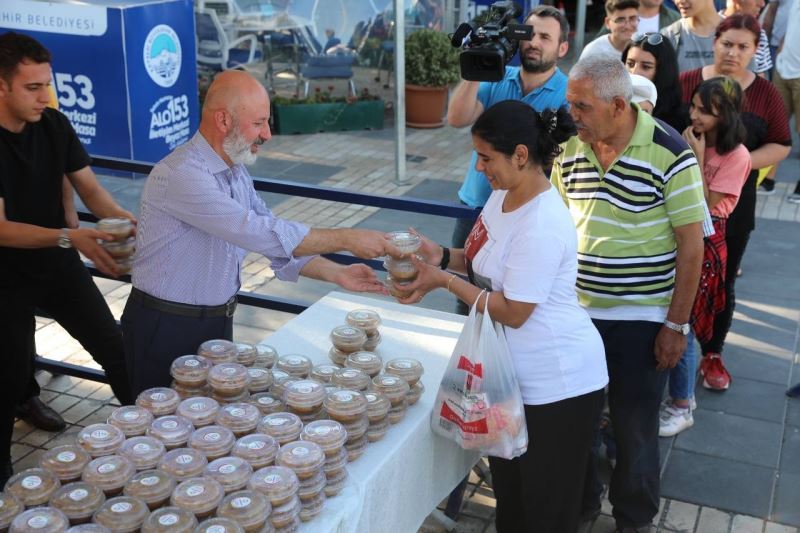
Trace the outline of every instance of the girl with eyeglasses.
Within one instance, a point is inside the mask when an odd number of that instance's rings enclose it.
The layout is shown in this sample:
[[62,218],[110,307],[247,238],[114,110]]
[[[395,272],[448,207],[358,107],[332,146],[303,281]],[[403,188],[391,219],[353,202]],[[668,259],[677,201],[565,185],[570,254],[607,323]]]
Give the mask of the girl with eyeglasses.
[[[715,233],[704,240],[704,255],[700,282],[692,313],[692,328],[704,354],[713,348],[708,345],[713,336],[716,315],[725,309],[725,279],[727,275],[735,276],[735,272],[726,272],[727,247],[725,239],[728,218],[738,202],[741,191],[751,169],[750,153],[743,143],[746,137],[745,127],[741,117],[742,91],[738,83],[727,77],[716,77],[702,82],[693,93],[689,110],[691,124],[683,131],[683,136],[694,152],[703,174],[704,193],[713,221]],[[689,334],[686,351],[676,367],[669,372],[669,398],[661,415],[659,434],[663,437],[670,437],[693,425],[692,403],[696,368],[696,356],[693,336]]]
[[658,100],[653,112],[653,116],[665,122],[680,132],[685,128],[687,122],[684,111],[676,56],[671,44],[659,33],[636,34],[632,40],[625,48],[622,54],[622,60],[630,74],[638,74],[652,81],[657,90]]
[[746,127],[747,135],[744,143],[751,155],[752,169],[743,187],[739,201],[727,222],[726,243],[728,251],[725,271],[731,274],[725,279],[726,297],[725,309],[715,317],[713,338],[705,345],[700,370],[704,377],[704,386],[713,390],[727,390],[732,378],[723,363],[721,355],[725,339],[731,325],[735,303],[734,283],[750,234],[755,227],[756,185],[759,169],[771,166],[786,158],[790,151],[791,139],[785,107],[779,93],[770,82],[747,69],[754,55],[760,35],[760,27],[756,19],[749,15],[737,14],[724,19],[717,28],[714,40],[714,64],[680,74],[680,81],[686,104],[692,103],[688,99],[702,82],[720,76],[728,76],[737,82],[743,90],[742,119]]

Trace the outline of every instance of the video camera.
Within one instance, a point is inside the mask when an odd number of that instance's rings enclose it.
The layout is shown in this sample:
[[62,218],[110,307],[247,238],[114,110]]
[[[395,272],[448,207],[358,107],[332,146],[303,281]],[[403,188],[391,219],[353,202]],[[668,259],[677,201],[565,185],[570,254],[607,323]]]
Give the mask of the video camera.
[[506,65],[517,51],[521,40],[531,40],[534,26],[510,23],[522,14],[521,8],[512,0],[504,0],[492,4],[489,9],[489,16],[487,22],[480,26],[473,22],[460,24],[450,39],[453,47],[464,48],[459,57],[460,63],[461,77],[466,80],[475,81],[499,81],[503,79]]

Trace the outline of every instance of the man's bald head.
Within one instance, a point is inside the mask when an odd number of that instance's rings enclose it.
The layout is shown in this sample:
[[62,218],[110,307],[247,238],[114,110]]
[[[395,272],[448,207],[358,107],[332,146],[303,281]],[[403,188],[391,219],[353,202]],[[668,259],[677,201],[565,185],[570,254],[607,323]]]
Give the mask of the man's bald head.
[[266,90],[263,85],[247,72],[232,70],[222,72],[215,77],[207,92],[203,108],[203,115],[222,110],[227,111],[235,116],[239,116],[244,111],[256,112],[269,109],[269,98]]

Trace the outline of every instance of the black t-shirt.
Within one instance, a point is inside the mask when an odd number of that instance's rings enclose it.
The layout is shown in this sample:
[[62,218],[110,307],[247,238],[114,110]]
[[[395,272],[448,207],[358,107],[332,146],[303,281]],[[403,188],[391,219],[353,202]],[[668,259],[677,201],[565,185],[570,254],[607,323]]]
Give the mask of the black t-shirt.
[[[68,120],[62,113],[48,108],[44,112],[40,121],[27,124],[21,133],[13,133],[0,126],[0,196],[4,201],[6,220],[57,229],[65,227],[62,187],[62,175],[86,167],[91,161]],[[60,263],[65,251],[57,247],[31,250],[0,247],[0,283],[31,278],[35,279],[51,275]]]

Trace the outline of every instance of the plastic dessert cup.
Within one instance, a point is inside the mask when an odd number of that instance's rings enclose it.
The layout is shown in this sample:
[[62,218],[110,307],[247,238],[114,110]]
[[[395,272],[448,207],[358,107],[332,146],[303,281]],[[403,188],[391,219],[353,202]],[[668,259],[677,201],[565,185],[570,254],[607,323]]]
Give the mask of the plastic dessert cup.
[[363,351],[350,353],[345,363],[345,367],[359,369],[365,372],[371,378],[379,374],[383,366],[383,362],[381,357],[371,352]]
[[348,451],[343,446],[336,455],[327,457],[323,466],[323,471],[328,478],[334,477],[340,474],[341,471],[344,470],[348,462]]
[[220,394],[212,389],[210,396],[213,399],[218,402],[221,406],[236,403],[249,402],[250,396],[249,390],[245,389],[239,394],[232,396]]
[[345,444],[345,449],[347,450],[348,458],[348,462],[352,462],[358,459],[365,452],[368,440],[365,434],[364,436],[358,439],[352,440]]
[[62,511],[68,518],[71,524],[77,524],[87,522],[90,520],[94,512],[105,502],[106,498],[102,490],[91,484],[84,482],[74,482],[61,487],[51,496],[49,505]]
[[326,395],[324,385],[314,380],[300,380],[289,383],[285,388],[284,399],[287,406],[293,409],[296,414],[309,414],[317,412],[321,408]]
[[[329,417],[343,424],[351,423],[362,419],[366,413],[368,404],[366,399],[362,393],[355,390],[343,389],[329,393],[324,402],[324,405]],[[349,369],[346,371],[359,372],[363,372]]]
[[85,467],[91,461],[91,456],[79,446],[75,445],[62,445],[43,452],[39,462],[40,467],[51,472],[63,483],[79,480]]
[[216,480],[205,477],[198,477],[189,479],[178,484],[174,491],[170,499],[170,505],[176,506],[191,512],[195,514],[198,519],[202,519],[213,515],[224,495],[224,491],[222,487]]
[[83,428],[78,434],[76,438],[77,445],[93,457],[115,454],[125,439],[124,433],[117,427],[109,424],[93,424]]
[[203,386],[206,382],[212,364],[209,360],[203,357],[195,355],[185,355],[175,359],[171,364],[170,373],[175,382],[187,387],[196,387]]
[[212,424],[216,418],[218,412],[220,408],[219,403],[211,398],[205,397],[190,397],[182,401],[176,410],[176,414],[189,420],[195,428],[198,428]]
[[133,231],[133,224],[129,219],[120,217],[107,217],[99,220],[96,224],[96,230],[109,234],[113,237],[113,241],[104,241],[107,242],[123,242],[130,237]]
[[268,392],[256,393],[250,397],[250,402],[254,404],[261,411],[262,415],[265,415],[274,413],[284,411],[285,406],[281,399],[277,397],[274,393]]
[[385,284],[391,296],[400,299],[408,298],[413,292],[412,290],[404,288],[410,283],[408,282],[403,282],[397,279],[390,275],[387,275]]
[[118,242],[114,241],[110,242],[103,242],[102,247],[107,251],[110,256],[116,260],[128,259],[134,253],[136,241],[135,237],[128,237],[128,238]]
[[308,522],[320,514],[325,504],[326,499],[324,491],[321,491],[313,498],[303,501],[299,516],[301,521]]
[[278,506],[273,503],[273,508],[270,520],[277,531],[289,531],[296,530],[300,525],[299,514],[301,510],[302,506],[300,499],[294,494],[288,501]]
[[417,381],[410,389],[406,396],[408,405],[411,406],[417,403],[421,397],[425,390],[424,384],[420,381]]
[[206,384],[201,385],[203,386],[191,387],[184,386],[178,383],[173,380],[170,387],[178,393],[179,397],[183,400],[194,397],[207,397],[211,395],[211,388]]
[[[280,507],[292,501],[296,496],[300,483],[298,477],[292,469],[280,466],[270,466],[258,470],[252,475],[247,487],[248,489],[260,492],[266,496],[270,501],[273,508]],[[273,522],[276,527],[281,527],[280,525]]]
[[237,353],[236,345],[230,341],[222,339],[214,339],[202,343],[198,348],[198,355],[202,356],[209,360],[214,365],[225,363],[231,363],[236,361]]
[[220,395],[229,396],[236,396],[247,390],[250,381],[250,377],[246,367],[238,363],[222,363],[214,366],[209,372],[208,383],[213,391]]
[[246,532],[253,533],[261,532],[265,524],[272,509],[271,503],[263,493],[251,490],[242,490],[232,493],[223,498],[217,510],[217,515],[220,517],[230,518],[234,520],[243,527]]
[[328,477],[324,490],[326,497],[330,498],[339,494],[346,484],[349,475],[346,469],[342,469],[341,471],[332,477]]
[[325,463],[325,455],[321,447],[314,442],[306,441],[295,441],[282,446],[280,449],[276,458],[276,465],[283,466],[292,469],[301,481],[315,475]]
[[122,431],[126,438],[143,435],[154,419],[153,415],[147,410],[142,407],[136,406],[123,406],[114,410],[108,418],[107,423],[118,428]]
[[297,354],[288,354],[278,358],[275,366],[279,369],[295,377],[303,379],[309,376],[313,364],[309,358],[303,355]]
[[297,494],[302,503],[315,498],[320,492],[324,491],[327,481],[326,476],[321,468],[320,468],[315,471],[313,475],[300,481],[300,486]]
[[193,433],[188,442],[188,446],[202,453],[210,461],[223,457],[229,454],[235,442],[235,437],[232,431],[224,426],[216,425],[210,425],[197,430]]
[[348,325],[342,325],[334,328],[331,332],[330,337],[334,347],[342,352],[349,353],[361,350],[367,337],[365,332],[361,329]]
[[193,513],[178,507],[169,506],[157,510],[148,516],[144,522],[141,529],[141,533],[193,533],[198,525],[198,522]]
[[65,532],[69,526],[69,521],[65,514],[59,510],[52,507],[38,507],[22,512],[15,517],[11,523],[9,529],[9,533],[38,533],[44,531],[48,533],[61,533]]
[[244,533],[244,529],[237,523],[235,521],[228,518],[218,517],[205,520],[199,524],[194,533]]
[[373,335],[378,332],[378,329],[381,324],[381,319],[377,312],[369,309],[356,309],[347,313],[345,321],[348,325],[362,329],[366,334],[368,336]]
[[330,364],[320,364],[313,367],[309,375],[309,378],[322,383],[327,384],[331,382],[334,372],[340,368],[340,365]]
[[384,438],[388,430],[389,425],[388,416],[384,416],[382,420],[375,422],[371,422],[367,430],[366,434],[367,438],[370,443],[376,442]]
[[106,527],[99,524],[93,523],[85,523],[72,526],[67,531],[67,533],[112,533],[110,529]]
[[278,441],[266,434],[260,433],[253,433],[237,440],[231,453],[234,457],[239,457],[248,461],[253,469],[256,470],[273,464],[279,448]]
[[277,440],[280,445],[283,445],[298,439],[302,429],[303,425],[298,416],[291,413],[282,412],[264,416],[256,429],[260,433],[264,433],[271,436]]
[[258,408],[251,403],[238,402],[222,406],[217,415],[216,424],[226,427],[232,431],[236,437],[241,437],[255,430],[262,416]]
[[364,344],[362,350],[372,352],[374,352],[380,343],[382,339],[380,332],[376,331],[374,334],[366,336],[368,337]]
[[344,368],[335,372],[332,380],[332,384],[338,387],[355,390],[363,391],[370,387],[370,376],[362,370],[354,368]]
[[127,458],[131,461],[137,471],[148,470],[155,468],[160,460],[166,452],[166,448],[162,442],[155,438],[147,436],[140,436],[127,439],[119,449],[118,454]]
[[181,401],[180,397],[175,390],[164,387],[155,387],[144,391],[137,396],[136,405],[150,411],[154,417],[159,417],[173,414]]
[[192,478],[200,476],[208,462],[204,454],[197,450],[190,448],[179,448],[168,452],[164,455],[158,465],[158,469],[165,472],[179,482]]
[[365,435],[369,426],[369,422],[367,416],[365,415],[359,419],[343,425],[348,435],[347,442],[351,442],[355,440],[359,439]]
[[120,496],[107,500],[94,514],[93,521],[111,529],[115,532],[122,532],[129,533],[139,531],[144,521],[149,514],[149,509],[143,501],[137,498],[128,496]]
[[256,367],[248,368],[248,373],[250,377],[250,383],[248,389],[251,394],[259,393],[268,391],[273,381],[272,374],[269,369]]
[[404,254],[412,254],[416,252],[420,249],[422,242],[420,236],[409,231],[394,231],[389,233],[389,240],[394,245]]
[[384,394],[389,400],[394,408],[400,405],[405,405],[406,399],[406,395],[410,389],[408,383],[403,379],[390,374],[383,374],[373,378],[372,383],[375,390]]
[[411,386],[417,383],[423,374],[424,369],[421,363],[416,359],[403,357],[404,358],[397,358],[387,361],[385,367],[385,373],[397,376],[405,380]]
[[370,423],[379,422],[385,419],[391,407],[391,403],[387,397],[383,393],[375,391],[368,391],[363,395],[367,401],[367,415]]
[[348,352],[344,352],[337,349],[334,345],[329,351],[329,358],[335,367],[339,368],[343,367],[349,354]]
[[133,476],[136,472],[134,464],[127,458],[120,455],[109,455],[92,460],[85,468],[82,476],[82,480],[95,486],[101,489],[107,497],[115,496],[120,493],[125,485]]
[[4,492],[0,492],[0,531],[6,531],[14,518],[24,511],[24,506],[20,500],[10,493]]
[[260,343],[255,345],[256,355],[256,359],[255,366],[271,369],[278,357],[278,352],[273,346],[266,344]]
[[205,468],[204,475],[218,481],[223,488],[226,494],[244,489],[253,472],[251,465],[244,459],[237,457],[223,457],[210,462]]
[[136,474],[128,481],[123,490],[124,495],[138,498],[145,502],[150,509],[153,510],[160,508],[167,503],[176,485],[175,479],[167,473],[161,470],[148,470]]
[[257,353],[254,345],[248,343],[236,342],[235,344],[237,352],[236,358],[236,362],[243,365],[243,366],[250,367],[255,364],[257,357]]
[[48,502],[50,498],[61,485],[60,481],[51,471],[40,468],[30,468],[22,471],[12,476],[7,482],[5,486],[4,491],[11,494],[15,497],[27,508],[44,505]]
[[168,415],[156,418],[146,432],[147,435],[158,439],[162,441],[167,449],[170,450],[185,446],[194,429],[190,420],[179,415]]
[[336,456],[346,441],[348,436],[347,432],[342,424],[334,420],[318,420],[310,423],[304,426],[300,438],[305,441],[313,442],[320,446],[327,458]]

